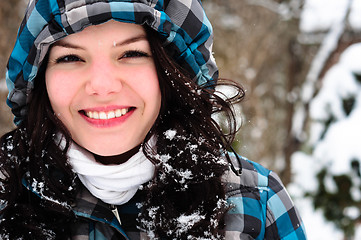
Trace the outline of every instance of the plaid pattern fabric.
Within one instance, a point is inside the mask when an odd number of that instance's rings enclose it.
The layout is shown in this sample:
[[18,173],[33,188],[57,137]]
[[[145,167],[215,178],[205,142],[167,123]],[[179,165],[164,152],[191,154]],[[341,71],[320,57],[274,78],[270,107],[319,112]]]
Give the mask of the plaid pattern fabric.
[[[242,176],[237,176],[231,171],[224,175],[224,179],[226,186],[227,201],[233,207],[228,213],[225,218],[225,236],[226,240],[248,239],[291,240],[305,240],[306,236],[303,223],[292,201],[277,175],[258,164],[245,159],[241,159],[241,165],[234,159],[234,165],[238,164],[242,166]],[[79,193],[77,203],[73,209],[75,213],[79,218],[78,222],[73,225],[72,239],[84,240],[89,239],[99,240],[128,239],[134,240],[149,239],[145,233],[136,229],[136,220],[139,210],[136,203],[141,202],[142,196],[137,194],[131,201],[124,205],[118,207],[121,221],[121,226],[115,216],[111,211],[108,205],[92,196],[84,187],[83,190]]]
[[156,30],[164,38],[164,44],[172,54],[172,58],[191,73],[198,84],[207,85],[218,77],[218,70],[212,55],[213,32],[212,27],[203,10],[200,0],[30,0],[24,19],[20,27],[14,49],[9,59],[6,76],[6,81],[9,92],[7,101],[15,116],[15,123],[19,123],[26,114],[26,103],[28,94],[33,88],[33,81],[51,44],[67,35],[78,32],[90,25],[99,24],[112,19],[119,21],[147,25]]
[[275,173],[254,162],[242,158],[240,164],[233,157],[233,162],[235,166],[242,167],[242,175],[239,177],[232,172],[227,175],[225,181],[227,182],[226,189],[228,202],[233,207],[228,213],[226,217],[226,239],[270,239],[301,240],[306,239],[305,229],[301,219],[291,199],[281,181]]

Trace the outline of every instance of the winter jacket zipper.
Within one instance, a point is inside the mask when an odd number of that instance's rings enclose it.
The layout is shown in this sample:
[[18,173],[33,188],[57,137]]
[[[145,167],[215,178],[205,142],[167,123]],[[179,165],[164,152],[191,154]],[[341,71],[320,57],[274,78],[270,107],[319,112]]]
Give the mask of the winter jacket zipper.
[[73,211],[77,216],[82,217],[87,219],[91,219],[89,220],[97,222],[102,223],[104,223],[102,224],[106,223],[114,229],[123,236],[125,240],[130,240],[126,234],[118,229],[117,227],[112,224],[106,222],[91,215],[85,214],[84,213],[73,210]]
[[115,205],[111,204],[110,207],[111,210],[117,219],[120,225],[122,225],[119,214],[118,209]]

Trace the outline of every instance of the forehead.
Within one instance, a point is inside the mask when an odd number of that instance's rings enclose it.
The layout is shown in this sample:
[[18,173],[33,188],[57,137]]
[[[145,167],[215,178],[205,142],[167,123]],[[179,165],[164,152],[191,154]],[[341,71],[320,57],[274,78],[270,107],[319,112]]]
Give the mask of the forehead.
[[[120,22],[112,20],[98,25],[94,25],[87,27],[83,30],[79,32],[69,35],[62,39],[58,41],[58,44],[63,42],[72,41],[79,41],[79,39],[85,39],[89,40],[100,39],[106,39],[114,41],[118,41],[124,39],[133,38],[139,36],[146,36],[145,30],[143,26],[137,24]],[[77,42],[80,43],[82,42]]]

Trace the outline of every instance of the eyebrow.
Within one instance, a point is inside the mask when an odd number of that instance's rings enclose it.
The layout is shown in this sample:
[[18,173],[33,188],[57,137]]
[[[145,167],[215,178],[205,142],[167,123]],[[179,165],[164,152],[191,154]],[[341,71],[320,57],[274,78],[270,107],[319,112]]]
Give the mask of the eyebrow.
[[130,44],[136,42],[140,41],[147,40],[147,36],[143,34],[137,36],[135,36],[120,42],[118,42],[113,46],[122,46]]
[[[147,40],[147,36],[144,34],[140,34],[142,35],[135,36],[124,40],[119,42],[115,42],[114,47],[118,47],[130,44],[136,42],[140,41]],[[53,46],[58,46],[66,48],[79,49],[84,50],[84,48],[82,46],[78,45],[63,41],[58,41],[54,43]]]

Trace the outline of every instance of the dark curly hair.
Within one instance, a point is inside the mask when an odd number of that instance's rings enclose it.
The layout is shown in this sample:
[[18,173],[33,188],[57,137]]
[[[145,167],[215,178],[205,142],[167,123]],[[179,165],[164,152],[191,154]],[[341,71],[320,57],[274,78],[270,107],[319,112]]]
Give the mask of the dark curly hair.
[[[232,81],[220,81],[199,87],[187,74],[187,70],[181,69],[177,63],[169,57],[173,53],[167,52],[167,48],[162,46],[160,36],[152,30],[146,28],[157,70],[162,97],[162,104],[158,118],[143,143],[143,152],[156,166],[155,176],[145,187],[147,195],[138,219],[139,226],[155,238],[185,239],[189,237],[207,237],[213,239],[222,238],[223,218],[228,208],[225,201],[225,191],[220,177],[229,169],[227,162],[228,156],[227,152],[236,131],[236,119],[231,105],[241,100],[244,94],[243,89]],[[0,202],[0,217],[0,231],[7,239],[69,239],[70,225],[75,218],[70,206],[75,199],[78,181],[67,160],[67,152],[71,139],[70,134],[52,110],[47,93],[44,78],[46,66],[44,64],[39,70],[34,89],[29,99],[27,116],[16,129],[3,136],[0,140]],[[217,84],[226,84],[236,89],[237,94],[231,98],[225,98],[214,91]],[[228,122],[229,131],[225,134],[211,116],[214,112],[223,112]],[[26,183],[31,183],[45,197],[39,198],[26,189]],[[65,148],[61,148],[54,139],[59,132],[63,134],[67,143]],[[194,217],[190,224],[182,225],[181,217]],[[149,146],[148,141],[153,136],[156,140],[156,147]]]

